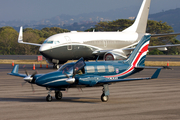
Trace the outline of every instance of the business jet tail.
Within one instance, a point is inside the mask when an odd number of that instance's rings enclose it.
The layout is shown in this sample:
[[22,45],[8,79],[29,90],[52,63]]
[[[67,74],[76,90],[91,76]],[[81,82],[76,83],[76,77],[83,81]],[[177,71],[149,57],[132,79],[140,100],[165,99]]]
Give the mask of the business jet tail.
[[41,46],[41,44],[32,43],[24,42],[23,41],[23,27],[21,25],[18,38],[18,43],[26,44],[31,45],[37,46]]
[[126,29],[121,32],[131,32],[144,33],[146,32],[146,28],[148,19],[149,11],[151,0],[144,0],[142,4],[136,19],[134,23],[132,24],[134,25],[132,25]]

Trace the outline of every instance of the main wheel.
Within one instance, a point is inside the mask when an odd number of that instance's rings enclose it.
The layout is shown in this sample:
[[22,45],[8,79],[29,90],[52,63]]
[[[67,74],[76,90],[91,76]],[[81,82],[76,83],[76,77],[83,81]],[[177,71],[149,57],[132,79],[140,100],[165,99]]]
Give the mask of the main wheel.
[[52,96],[48,95],[46,98],[46,101],[51,102],[52,100]]
[[101,101],[103,102],[107,102],[108,100],[108,96],[105,96],[104,92],[101,96]]
[[62,92],[58,91],[56,92],[55,93],[55,98],[58,100],[62,99]]

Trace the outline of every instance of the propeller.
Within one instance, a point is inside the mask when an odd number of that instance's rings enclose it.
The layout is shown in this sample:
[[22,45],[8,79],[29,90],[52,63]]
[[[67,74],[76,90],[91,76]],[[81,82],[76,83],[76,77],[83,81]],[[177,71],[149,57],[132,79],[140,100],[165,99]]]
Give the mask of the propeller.
[[30,74],[28,73],[26,68],[24,67],[26,66],[23,67],[27,76],[24,78],[25,83],[24,81],[22,84],[23,87],[27,82],[31,84],[32,91],[34,92],[34,88],[32,84],[36,83],[35,82],[34,76],[38,73],[37,72],[36,70],[32,75],[28,75]]
[[64,73],[68,79],[67,78],[66,82],[71,84],[75,83],[76,79],[75,81],[75,76],[78,72],[79,71],[84,68],[85,64],[86,65],[83,58],[80,58],[74,65],[73,67],[72,65],[73,69],[72,77],[69,77],[65,71]]
[[76,74],[74,74],[74,69],[73,72],[73,76],[71,77],[69,77],[65,71],[63,72],[66,76],[68,79],[67,78],[66,82],[72,84],[75,82],[75,78],[74,78]]

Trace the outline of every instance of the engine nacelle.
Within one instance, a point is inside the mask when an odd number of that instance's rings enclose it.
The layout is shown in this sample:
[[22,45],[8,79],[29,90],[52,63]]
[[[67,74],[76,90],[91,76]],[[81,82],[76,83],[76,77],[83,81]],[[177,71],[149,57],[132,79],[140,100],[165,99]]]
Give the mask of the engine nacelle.
[[123,60],[127,59],[127,56],[125,55],[126,54],[121,51],[121,52],[110,51],[112,52],[108,52],[104,54],[104,58],[102,58],[106,61],[113,60]]

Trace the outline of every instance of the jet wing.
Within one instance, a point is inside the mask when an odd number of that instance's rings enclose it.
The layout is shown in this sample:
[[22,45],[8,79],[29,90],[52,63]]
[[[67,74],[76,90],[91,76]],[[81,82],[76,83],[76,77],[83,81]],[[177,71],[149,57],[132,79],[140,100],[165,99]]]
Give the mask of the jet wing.
[[151,37],[164,37],[171,36],[180,35],[180,33],[167,33],[165,34],[152,34]]
[[20,28],[18,40],[18,43],[26,44],[31,45],[37,46],[41,46],[41,44],[32,43],[24,42],[23,41],[23,27],[21,26]]
[[[151,77],[141,78],[134,78],[120,79],[110,80],[109,78],[107,81],[107,79],[99,81],[98,83],[104,83],[102,84],[112,83],[121,82],[130,81],[143,80],[155,79],[158,78],[159,74],[161,70],[161,68],[158,68],[155,72]],[[142,68],[142,67],[141,66],[141,68]]]
[[[106,53],[107,52],[112,52],[110,51],[114,52],[112,51],[118,51],[116,52],[121,51],[127,52],[125,51],[129,52],[134,50],[136,48],[132,47],[134,48],[128,48],[116,49],[102,50],[97,50],[92,53],[93,54],[97,55],[101,55],[102,53],[102,55]],[[148,46],[148,49],[153,49],[158,48],[156,49],[160,48],[164,48],[168,49],[165,47],[173,47],[180,46],[180,44],[167,44],[169,45],[164,45],[152,46]]]
[[[171,47],[180,46],[180,44],[168,44],[170,45],[166,45],[152,46],[148,46],[148,49],[152,49],[159,48]],[[136,48],[125,48],[121,50],[125,51],[131,51],[135,49]]]

